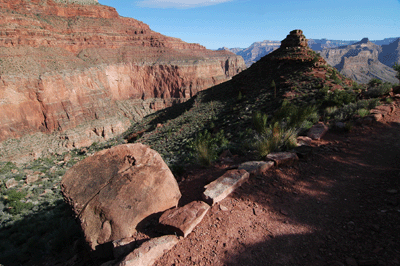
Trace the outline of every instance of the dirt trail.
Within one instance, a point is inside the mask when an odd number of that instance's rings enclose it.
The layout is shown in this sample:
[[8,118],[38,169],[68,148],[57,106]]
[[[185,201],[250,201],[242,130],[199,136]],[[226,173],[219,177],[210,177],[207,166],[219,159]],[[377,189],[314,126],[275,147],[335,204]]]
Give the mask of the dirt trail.
[[[323,140],[314,142],[313,152],[307,159],[303,159],[296,166],[279,168],[269,171],[266,175],[253,177],[246,184],[210,210],[204,219],[194,231],[160,259],[155,265],[329,265],[400,265],[400,102],[397,102],[396,111],[390,115],[386,115],[383,121],[370,126],[355,126],[350,133],[328,133]],[[202,170],[193,170],[179,184],[187,202],[197,199],[201,192],[196,189],[218,177],[222,166],[216,165],[214,169]]]

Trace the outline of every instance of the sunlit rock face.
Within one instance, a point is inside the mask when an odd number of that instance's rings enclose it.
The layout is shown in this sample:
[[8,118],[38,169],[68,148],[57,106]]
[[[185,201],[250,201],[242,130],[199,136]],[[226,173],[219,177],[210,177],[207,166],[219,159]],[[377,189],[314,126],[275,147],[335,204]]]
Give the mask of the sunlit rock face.
[[[98,4],[95,0],[64,1],[42,0],[2,0],[0,4],[0,17],[3,22],[0,29],[0,141],[16,138],[39,132],[47,134],[57,132],[64,134],[55,146],[70,147],[77,147],[106,139],[121,133],[130,126],[130,120],[140,120],[144,115],[186,100],[200,91],[225,81],[245,69],[243,58],[227,51],[211,51],[198,44],[192,44],[154,32],[145,24],[132,18],[120,17],[114,8]],[[77,130],[65,137],[65,132],[72,129]]]

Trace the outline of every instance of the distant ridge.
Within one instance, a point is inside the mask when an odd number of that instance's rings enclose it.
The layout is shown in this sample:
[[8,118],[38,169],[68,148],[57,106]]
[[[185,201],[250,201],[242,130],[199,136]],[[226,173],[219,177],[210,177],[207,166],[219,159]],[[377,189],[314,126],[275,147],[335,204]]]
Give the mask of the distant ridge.
[[[325,57],[323,56],[329,53],[322,51],[333,49],[345,49],[350,45],[354,45],[367,44],[376,45],[377,56],[374,56],[375,68],[384,71],[379,74],[369,69],[369,73],[365,74],[363,78],[357,78],[357,73],[352,73],[350,76],[358,82],[368,82],[370,78],[374,77],[379,78],[385,81],[395,82],[398,80],[394,78],[393,72],[391,68],[395,62],[400,63],[400,38],[393,38],[386,38],[382,40],[370,40],[366,37],[359,41],[355,40],[329,40],[324,38],[322,39],[308,39],[308,46],[313,50],[321,53],[323,57],[327,60],[329,64],[339,67],[341,59],[336,58],[336,59]],[[256,42],[247,48],[222,48],[219,50],[226,50],[242,56],[247,66],[250,66],[259,60],[264,56],[279,48],[281,43],[278,41],[270,41],[266,40],[261,42]],[[366,70],[368,66],[372,61],[365,58],[364,63]],[[379,65],[381,64],[386,66]]]
[[382,51],[379,55],[379,61],[388,66],[392,66],[396,63],[400,63],[400,38],[397,38],[396,40],[391,43],[387,45],[382,45]]
[[393,83],[397,83],[396,72],[390,67],[393,65],[385,64],[379,59],[386,58],[385,62],[393,61],[396,58],[394,49],[396,45],[390,46],[386,51],[385,55],[382,55],[383,51],[382,47],[372,42],[367,38],[363,38],[362,40],[350,45],[327,49],[319,51],[320,55],[331,65],[340,71],[340,73],[360,83],[368,83],[372,78],[376,78]]

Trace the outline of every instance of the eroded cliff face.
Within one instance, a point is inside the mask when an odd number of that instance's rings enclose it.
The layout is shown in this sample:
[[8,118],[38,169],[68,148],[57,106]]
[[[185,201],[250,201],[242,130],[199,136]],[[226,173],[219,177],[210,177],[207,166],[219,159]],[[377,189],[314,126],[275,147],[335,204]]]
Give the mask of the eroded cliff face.
[[65,4],[48,0],[0,0],[0,19],[4,22],[0,27],[0,137],[2,152],[0,159],[13,159],[12,147],[17,143],[9,139],[22,138],[17,142],[32,146],[31,150],[37,153],[36,145],[24,143],[24,139],[33,140],[25,135],[40,134],[40,140],[45,141],[47,135],[50,139],[44,149],[53,150],[90,145],[94,141],[102,141],[121,133],[129,127],[131,120],[137,120],[150,113],[188,99],[200,91],[225,81],[246,68],[242,58],[226,51],[211,51],[200,45],[185,43],[179,39],[167,37],[153,31],[145,24],[134,19],[119,17],[115,9],[97,4],[69,4]]
[[378,78],[385,81],[396,83],[395,72],[392,68],[380,62],[379,57],[382,52],[382,47],[371,42],[366,38],[358,42],[351,45],[319,51],[320,55],[331,65],[338,69],[343,75],[361,83],[368,83],[373,78]]

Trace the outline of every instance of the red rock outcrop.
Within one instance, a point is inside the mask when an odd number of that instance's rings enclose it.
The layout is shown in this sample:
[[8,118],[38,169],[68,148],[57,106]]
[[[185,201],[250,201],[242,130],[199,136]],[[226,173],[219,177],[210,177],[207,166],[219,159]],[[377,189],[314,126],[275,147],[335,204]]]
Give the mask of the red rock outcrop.
[[181,195],[178,185],[171,171],[157,152],[142,144],[137,143],[117,146],[110,149],[101,151],[76,164],[63,176],[61,185],[64,198],[71,207],[79,220],[87,242],[93,250],[99,245],[116,240],[131,237],[136,230],[137,225],[148,216],[177,206]]
[[[96,120],[97,127],[109,127],[110,117],[114,122],[114,130],[109,130],[109,137],[120,133],[129,126],[127,119],[137,119],[150,112],[164,108],[174,103],[184,101],[202,90],[225,81],[244,69],[245,65],[242,58],[226,51],[211,51],[200,45],[186,43],[176,38],[167,37],[151,30],[148,25],[131,18],[120,17],[114,8],[101,5],[94,0],[88,1],[93,4],[65,4],[50,0],[0,0],[0,18],[3,22],[0,29],[0,141],[19,137],[37,132],[49,133],[66,131]],[[72,143],[68,142],[63,146],[76,147],[93,142],[89,137],[97,130],[85,128],[84,132],[74,134],[81,137]]]

